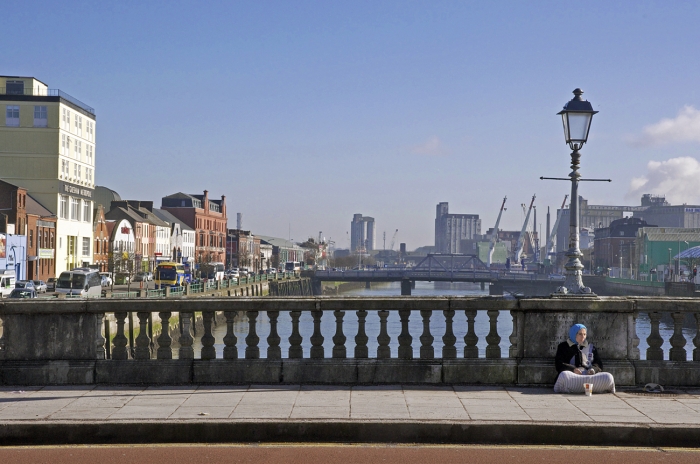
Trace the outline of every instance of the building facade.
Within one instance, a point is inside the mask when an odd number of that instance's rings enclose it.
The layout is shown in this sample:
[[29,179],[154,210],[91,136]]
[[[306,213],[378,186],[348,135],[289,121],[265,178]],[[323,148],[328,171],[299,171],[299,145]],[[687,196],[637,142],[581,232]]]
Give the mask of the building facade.
[[435,249],[437,253],[464,253],[461,249],[461,244],[463,240],[472,240],[481,234],[481,221],[477,214],[449,214],[448,202],[441,202],[436,207],[435,232]]
[[161,220],[170,225],[170,240],[169,244],[171,251],[171,257],[174,262],[183,263],[193,262],[194,258],[195,242],[195,231],[186,224],[167,211],[162,209],[154,209],[153,213],[157,215]]
[[110,238],[110,232],[106,222],[103,204],[99,204],[93,213],[94,217],[94,226],[93,235],[94,239],[93,248],[93,257],[92,264],[101,272],[108,272],[109,268]]
[[0,120],[0,179],[22,187],[38,202],[56,216],[56,241],[55,274],[77,266],[89,265],[92,258],[93,208],[92,199],[96,160],[96,117],[94,109],[58,89],[49,89],[46,84],[32,77],[0,76],[0,117],[4,116],[4,120]]
[[351,240],[351,250],[354,252],[361,252],[366,253],[375,249],[376,239],[376,235],[375,222],[374,218],[366,216],[362,216],[362,214],[354,214],[351,224],[350,238]]
[[594,250],[593,261],[596,269],[613,277],[635,278],[637,266],[633,263],[636,252],[636,242],[638,231],[644,228],[649,229],[657,227],[637,218],[632,217],[614,220],[608,227],[595,229]]
[[632,252],[632,267],[638,270],[639,278],[646,280],[675,280],[679,270],[688,270],[689,264],[683,260],[679,262],[674,258],[682,252],[690,248],[700,245],[700,228],[649,227],[643,227],[638,230]]
[[166,210],[186,224],[195,231],[195,244],[194,261],[197,265],[210,262],[226,262],[227,223],[225,196],[222,195],[221,200],[210,200],[207,189],[201,195],[178,193],[171,195],[162,198],[161,209]]

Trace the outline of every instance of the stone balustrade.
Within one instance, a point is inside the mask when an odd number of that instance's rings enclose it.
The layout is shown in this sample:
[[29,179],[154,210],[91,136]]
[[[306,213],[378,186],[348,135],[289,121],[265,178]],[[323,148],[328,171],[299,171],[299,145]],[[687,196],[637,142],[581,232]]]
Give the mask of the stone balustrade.
[[[581,322],[589,328],[589,339],[598,347],[607,370],[613,373],[619,386],[653,382],[669,385],[700,386],[700,336],[695,328],[687,328],[688,314],[700,326],[700,301],[688,298],[546,298],[513,300],[491,297],[444,297],[344,298],[317,297],[301,298],[98,300],[1,301],[0,310],[3,332],[0,342],[0,371],[3,385],[51,384],[165,384],[214,383],[237,384],[313,383],[328,384],[552,384],[556,378],[553,360],[557,344],[564,340],[571,324]],[[641,360],[637,324],[640,313],[650,320],[645,360]],[[484,356],[480,357],[475,319],[484,315],[489,319]],[[244,349],[239,350],[239,337],[233,327],[239,315],[246,315],[247,327]],[[199,358],[195,359],[195,337],[192,330],[196,313],[202,317],[203,332],[199,338]],[[226,334],[216,341],[213,328],[217,314],[225,316]],[[400,330],[393,348],[388,322],[393,312],[400,322]],[[127,321],[133,319],[138,331],[133,352],[128,346]],[[371,341],[365,328],[369,316],[379,320],[379,334]],[[663,316],[673,322],[673,335],[664,341],[660,328]],[[257,321],[263,314],[270,323],[262,348]],[[161,333],[152,337],[149,322],[155,313],[162,322]],[[312,334],[305,338],[300,327],[303,314],[310,315]],[[292,327],[284,349],[278,326],[283,321]],[[170,320],[178,315],[180,331],[174,346]],[[420,318],[421,333],[411,333],[410,319]],[[511,333],[499,333],[499,321],[512,323]],[[104,316],[114,317],[117,332],[111,333]],[[691,354],[684,332],[695,330]],[[663,342],[671,343],[665,360]],[[321,324],[331,318],[332,330]],[[457,349],[458,336],[463,340],[463,349]],[[354,330],[349,334],[347,328],[351,319]],[[457,313],[463,323],[454,324]],[[217,354],[216,343],[224,347]],[[414,358],[414,344],[419,355]]]

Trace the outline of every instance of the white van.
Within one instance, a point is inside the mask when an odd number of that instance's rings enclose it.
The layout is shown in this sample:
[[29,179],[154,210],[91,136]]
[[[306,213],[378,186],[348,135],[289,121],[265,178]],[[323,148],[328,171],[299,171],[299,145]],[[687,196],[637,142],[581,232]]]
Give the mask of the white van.
[[70,271],[66,271],[61,273],[56,282],[56,292],[85,298],[101,298],[101,277],[97,270],[86,268],[76,268]]
[[9,296],[9,295],[15,287],[16,276],[14,270],[0,270],[0,297],[5,298]]

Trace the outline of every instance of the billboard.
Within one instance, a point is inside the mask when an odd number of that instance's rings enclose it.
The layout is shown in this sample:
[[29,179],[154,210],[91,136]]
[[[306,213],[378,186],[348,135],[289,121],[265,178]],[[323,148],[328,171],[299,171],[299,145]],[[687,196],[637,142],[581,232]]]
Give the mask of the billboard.
[[0,258],[6,258],[6,236],[2,234],[0,234]]

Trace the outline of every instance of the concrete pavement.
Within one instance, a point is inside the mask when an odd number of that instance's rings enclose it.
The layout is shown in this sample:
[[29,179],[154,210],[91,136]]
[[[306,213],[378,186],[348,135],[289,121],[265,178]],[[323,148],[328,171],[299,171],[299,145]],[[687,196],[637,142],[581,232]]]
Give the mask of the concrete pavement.
[[555,394],[550,388],[467,386],[441,387],[417,386],[264,386],[222,386],[141,387],[85,386],[0,388],[0,444],[35,443],[116,443],[147,442],[146,438],[166,442],[277,441],[358,441],[551,444],[598,444],[640,446],[696,446],[700,441],[700,390],[685,390],[674,396],[660,397],[621,392],[614,394],[596,394],[592,396]]

